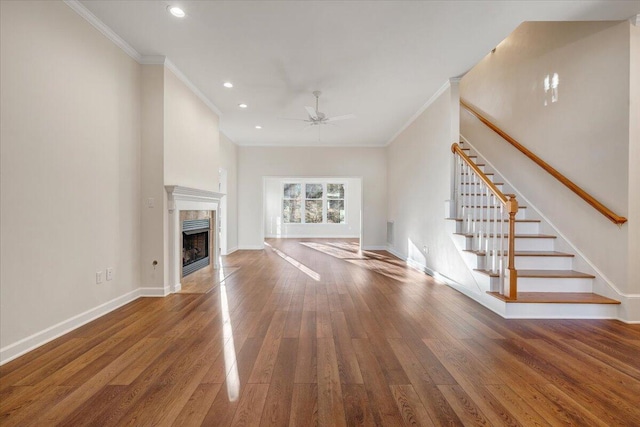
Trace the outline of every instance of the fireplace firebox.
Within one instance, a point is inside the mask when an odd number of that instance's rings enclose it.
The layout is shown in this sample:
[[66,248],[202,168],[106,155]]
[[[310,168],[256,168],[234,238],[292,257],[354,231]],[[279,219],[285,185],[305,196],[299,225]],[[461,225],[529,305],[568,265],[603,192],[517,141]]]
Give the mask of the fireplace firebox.
[[209,243],[210,219],[199,219],[197,220],[185,220],[182,224],[182,277],[183,277],[209,265]]

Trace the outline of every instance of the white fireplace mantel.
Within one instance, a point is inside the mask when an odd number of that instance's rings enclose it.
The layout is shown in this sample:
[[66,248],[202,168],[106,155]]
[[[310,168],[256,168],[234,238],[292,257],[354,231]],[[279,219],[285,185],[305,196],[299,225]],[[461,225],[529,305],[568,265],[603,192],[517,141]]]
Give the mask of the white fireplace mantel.
[[[189,210],[207,210],[216,211],[214,230],[219,230],[219,216],[218,209],[221,198],[226,194],[192,188],[172,185],[173,186],[165,186],[168,196],[167,201],[167,205],[169,213],[168,225],[169,245],[169,258],[168,262],[169,270],[169,283],[170,287],[169,292],[178,292],[181,288],[180,278],[181,266],[181,234],[180,211]],[[219,241],[220,235],[215,235],[215,243],[213,250],[213,262],[214,268],[218,268],[219,246]]]
[[[178,186],[164,186],[168,194],[168,209],[170,213],[176,210],[215,210],[221,199],[225,194],[210,191]],[[216,205],[212,208],[202,207],[207,204],[212,206]],[[189,206],[196,205],[197,207],[193,208]]]

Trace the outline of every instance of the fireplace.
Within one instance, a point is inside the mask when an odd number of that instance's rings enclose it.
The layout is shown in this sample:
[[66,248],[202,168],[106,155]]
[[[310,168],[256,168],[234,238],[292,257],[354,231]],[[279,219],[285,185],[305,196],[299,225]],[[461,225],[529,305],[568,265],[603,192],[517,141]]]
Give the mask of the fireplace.
[[196,219],[194,220],[186,220],[182,222],[182,277],[183,277],[209,265],[210,260],[209,253],[209,241],[210,219]]
[[167,256],[168,270],[167,280],[164,289],[164,295],[180,291],[183,274],[182,252],[183,246],[183,231],[184,221],[207,219],[209,224],[207,244],[209,256],[207,261],[200,260],[190,264],[187,268],[200,262],[211,265],[214,269],[218,268],[219,243],[217,233],[218,227],[218,210],[220,199],[224,194],[193,188],[178,186],[165,186],[167,193],[167,206],[169,214],[167,223],[168,229],[168,252]]

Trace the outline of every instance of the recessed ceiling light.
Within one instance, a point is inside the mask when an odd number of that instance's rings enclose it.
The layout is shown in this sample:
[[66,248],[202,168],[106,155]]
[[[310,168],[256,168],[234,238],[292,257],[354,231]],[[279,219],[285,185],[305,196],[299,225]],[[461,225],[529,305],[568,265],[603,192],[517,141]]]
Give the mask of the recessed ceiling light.
[[262,126],[258,125],[256,125],[255,128],[258,129],[262,129]]
[[239,107],[244,109],[245,108],[249,107],[247,105],[247,104],[242,103],[237,105],[239,106]]
[[227,88],[232,88],[233,86],[234,85],[230,82],[226,82],[222,85]]
[[167,9],[172,15],[176,17],[181,18],[185,17],[186,14],[185,13],[182,9],[176,6],[168,6]]

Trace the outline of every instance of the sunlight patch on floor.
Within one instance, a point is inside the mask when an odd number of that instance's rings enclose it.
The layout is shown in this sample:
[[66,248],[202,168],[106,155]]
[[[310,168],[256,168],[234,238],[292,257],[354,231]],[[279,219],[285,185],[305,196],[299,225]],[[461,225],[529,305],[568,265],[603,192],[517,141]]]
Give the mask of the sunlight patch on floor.
[[270,248],[279,256],[304,273],[311,278],[316,281],[321,281],[321,275],[288,255],[280,250],[274,247],[265,241],[264,244]]

